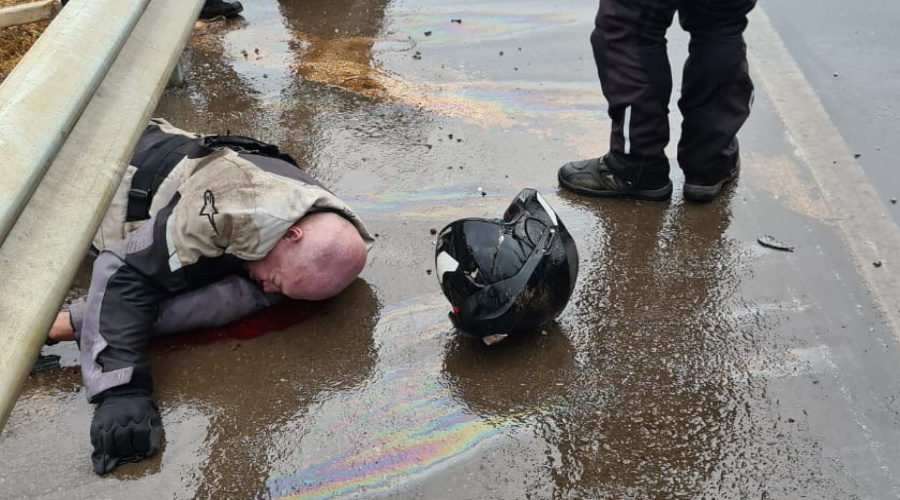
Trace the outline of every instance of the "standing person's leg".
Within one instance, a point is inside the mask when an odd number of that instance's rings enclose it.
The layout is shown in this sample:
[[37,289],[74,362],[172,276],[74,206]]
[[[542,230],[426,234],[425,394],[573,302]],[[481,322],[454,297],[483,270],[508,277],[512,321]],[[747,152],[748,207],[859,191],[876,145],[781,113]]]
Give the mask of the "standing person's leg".
[[608,102],[612,127],[609,153],[602,158],[568,163],[561,168],[558,175],[561,186],[577,193],[600,197],[622,196],[645,199],[664,200],[670,197],[672,188],[668,177],[669,165],[664,149],[669,140],[668,106],[672,87],[671,67],[668,60],[665,34],[674,16],[675,0],[601,0],[591,41],[603,93]]
[[756,0],[681,0],[678,7],[680,24],[690,35],[689,56],[685,64],[681,98],[678,103],[683,115],[682,133],[678,149],[678,161],[685,174],[684,196],[695,201],[708,201],[716,198],[724,184],[737,178],[740,166],[737,133],[749,115],[752,103],[753,87],[749,74],[743,33],[747,25],[747,15],[755,5]]

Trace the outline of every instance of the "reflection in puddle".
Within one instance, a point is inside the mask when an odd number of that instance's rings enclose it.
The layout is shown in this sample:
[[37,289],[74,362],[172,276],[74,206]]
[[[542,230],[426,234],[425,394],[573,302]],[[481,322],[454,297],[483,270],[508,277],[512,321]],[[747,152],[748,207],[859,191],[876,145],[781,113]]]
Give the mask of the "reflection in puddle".
[[275,462],[274,472],[266,482],[267,498],[327,498],[365,489],[388,486],[400,479],[431,472],[436,467],[459,458],[483,441],[517,425],[518,419],[483,419],[456,400],[440,378],[441,360],[434,357],[448,332],[449,325],[445,317],[446,305],[442,296],[428,295],[385,308],[375,334],[379,345],[379,371],[367,387],[326,401],[306,418],[306,423],[287,426],[275,440],[293,451]]
[[603,98],[594,84],[562,83],[545,85],[519,81],[503,82],[473,81],[437,85],[425,83],[415,85],[407,81],[397,80],[387,80],[384,85],[393,98],[414,106],[422,107],[438,114],[462,119],[481,126],[505,129],[526,129],[530,132],[543,136],[552,135],[552,131],[557,124],[578,121],[594,125],[599,120],[605,119]]
[[[284,24],[291,22],[281,18],[276,6],[265,3],[254,6],[246,23],[239,26],[209,26],[208,32],[195,36],[192,43],[196,46],[215,44],[219,37],[234,70],[257,96],[260,109],[275,109],[294,106],[291,89],[303,81],[342,88],[377,101],[396,102],[485,126],[506,129],[527,129],[533,133],[548,136],[555,125],[579,121],[592,124],[605,119],[604,102],[596,81],[529,81],[525,79],[486,79],[473,68],[450,68],[432,72],[427,78],[415,78],[410,68],[399,67],[391,60],[401,52],[405,60],[421,42],[431,48],[459,45],[472,37],[513,37],[543,29],[557,29],[583,20],[571,13],[531,13],[512,15],[490,11],[468,13],[464,23],[448,23],[451,14],[429,14],[424,16],[400,13],[392,16],[392,32],[382,36],[347,36],[342,32],[331,38],[306,32]],[[409,33],[415,33],[420,38],[425,30],[433,34],[416,42]]]
[[192,36],[190,45],[196,49],[213,52],[221,52],[228,60],[232,70],[237,74],[242,85],[252,94],[259,94],[259,98],[264,101],[277,101],[285,88],[289,87],[293,78],[290,72],[292,58],[290,46],[291,36],[286,27],[275,2],[254,3],[252,8],[245,9],[242,16],[230,20],[207,23],[199,22]]
[[295,32],[295,39],[303,48],[297,67],[297,72],[306,79],[319,83],[338,86],[360,93],[373,98],[386,99],[390,98],[380,81],[385,78],[372,66],[372,50],[373,40],[369,38],[355,37],[322,40],[312,35]]
[[[605,105],[596,79],[590,70],[580,77],[558,78],[556,63],[542,69],[540,75],[524,71],[538,55],[533,41],[545,35],[552,39],[559,33],[581,31],[592,16],[591,10],[551,9],[540,3],[516,4],[516,13],[477,6],[414,5],[419,2],[406,2],[394,7],[386,37],[376,45],[379,66],[392,76],[383,85],[395,99],[484,126],[504,128],[524,128],[541,135],[549,135],[555,126],[578,119],[593,124],[605,118]],[[494,42],[504,48],[495,52],[480,47],[492,47]],[[567,61],[582,66],[575,57],[564,57]]]

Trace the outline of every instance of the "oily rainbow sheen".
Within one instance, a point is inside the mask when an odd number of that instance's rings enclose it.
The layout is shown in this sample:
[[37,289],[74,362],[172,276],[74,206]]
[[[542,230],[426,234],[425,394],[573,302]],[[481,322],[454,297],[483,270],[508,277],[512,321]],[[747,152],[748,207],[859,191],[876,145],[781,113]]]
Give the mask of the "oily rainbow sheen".
[[565,124],[572,125],[576,122],[589,123],[607,119],[605,102],[597,82],[557,82],[546,84],[518,80],[490,81],[483,80],[436,83],[414,83],[394,76],[381,79],[385,89],[395,102],[405,103],[445,116],[460,118],[489,129],[504,130],[523,130],[540,135],[550,135],[555,128]]
[[[479,199],[483,198],[478,190],[479,186],[472,183],[456,183],[446,185],[426,187],[416,190],[382,190],[364,193],[346,193],[342,196],[354,210],[363,215],[370,215],[382,213],[409,213],[429,207],[441,207],[460,204],[466,200]],[[519,191],[512,188],[490,188],[490,195],[506,203]]]
[[[442,465],[458,460],[480,443],[522,422],[516,418],[501,419],[485,418],[472,412],[454,398],[440,376],[441,360],[410,361],[400,356],[400,362],[385,363],[371,385],[335,405],[338,409],[324,418],[328,431],[337,435],[355,437],[344,444],[336,443],[322,455],[301,459],[297,469],[274,474],[267,480],[265,498],[306,499],[330,498],[364,490],[386,487],[399,480],[427,473]],[[446,303],[440,295],[428,295],[383,308],[376,335],[388,358],[407,347],[410,342],[436,341],[447,332]],[[369,432],[360,436],[352,424],[364,419]]]
[[575,121],[592,122],[608,118],[605,112],[605,100],[594,82],[555,83],[546,87],[530,82],[480,82],[444,85],[431,93],[431,103],[435,109],[449,115],[481,117],[483,123],[513,130],[520,128],[531,131],[540,130],[539,124],[543,122],[548,130],[552,130],[551,124],[568,123]]
[[382,425],[372,426],[380,432],[366,436],[368,440],[358,443],[358,448],[345,450],[318,462],[310,464],[296,472],[272,477],[267,482],[268,498],[306,499],[330,498],[362,489],[386,486],[394,479],[419,474],[450,460],[457,459],[466,451],[512,424],[483,421],[451,402],[447,389],[425,385],[416,389],[407,387],[403,392],[390,394],[399,403],[379,409],[383,414],[374,414],[371,419],[391,421],[385,414],[416,412],[420,425],[404,425],[396,427]]

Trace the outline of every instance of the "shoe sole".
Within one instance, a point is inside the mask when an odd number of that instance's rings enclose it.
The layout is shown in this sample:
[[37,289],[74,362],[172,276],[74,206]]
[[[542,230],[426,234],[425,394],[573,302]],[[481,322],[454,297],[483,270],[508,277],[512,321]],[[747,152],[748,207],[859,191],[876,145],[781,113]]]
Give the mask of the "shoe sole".
[[575,185],[568,182],[558,172],[558,182],[566,189],[572,192],[583,195],[598,198],[622,198],[651,201],[668,201],[671,197],[673,186],[670,180],[666,186],[661,188],[652,190],[635,190],[623,192],[616,190],[594,190]]
[[739,162],[727,178],[720,182],[714,185],[684,184],[683,191],[684,198],[691,201],[700,202],[710,202],[717,198],[726,184],[733,182],[739,177],[740,169],[740,164]]

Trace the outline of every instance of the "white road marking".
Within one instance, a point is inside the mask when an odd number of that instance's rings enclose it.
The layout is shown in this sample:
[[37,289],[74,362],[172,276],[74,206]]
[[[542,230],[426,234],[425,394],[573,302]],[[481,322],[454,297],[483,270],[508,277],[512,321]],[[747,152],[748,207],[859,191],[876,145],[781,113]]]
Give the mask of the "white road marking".
[[[787,137],[795,147],[796,154],[808,167],[832,213],[837,216],[835,220],[862,276],[871,290],[875,301],[882,311],[886,325],[900,342],[900,257],[900,231],[888,213],[888,209],[871,184],[865,173],[853,157],[853,153],[825,110],[815,91],[787,50],[762,9],[758,7],[751,14],[746,36],[750,54],[749,60],[754,67],[754,79],[764,87],[772,102],[772,106],[783,122]],[[877,261],[883,262],[879,268],[872,265]]]

